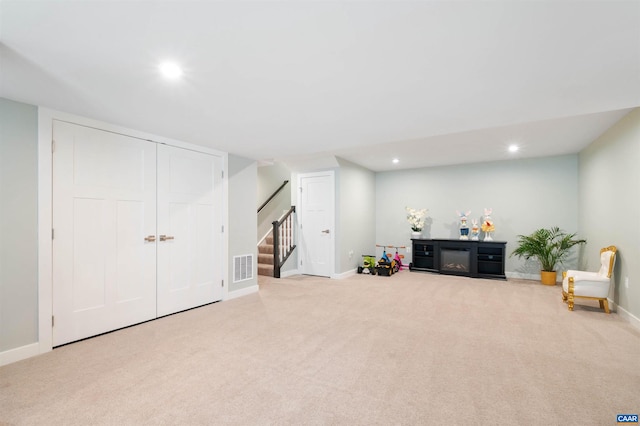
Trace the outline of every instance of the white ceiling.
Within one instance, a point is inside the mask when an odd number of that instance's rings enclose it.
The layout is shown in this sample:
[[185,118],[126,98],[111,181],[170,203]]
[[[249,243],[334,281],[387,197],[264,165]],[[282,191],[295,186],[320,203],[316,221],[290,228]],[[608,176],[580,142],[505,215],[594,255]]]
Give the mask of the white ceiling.
[[[513,141],[523,144],[517,158],[574,153],[589,144],[630,109],[640,105],[640,1],[341,1],[256,1],[22,1],[0,0],[0,96],[205,146],[256,159],[280,159],[295,163],[296,159],[337,155],[376,171],[506,159],[505,147]],[[157,73],[157,65],[168,58],[183,64],[186,73],[182,81],[164,81]],[[394,157],[401,159],[396,166],[389,161]]]

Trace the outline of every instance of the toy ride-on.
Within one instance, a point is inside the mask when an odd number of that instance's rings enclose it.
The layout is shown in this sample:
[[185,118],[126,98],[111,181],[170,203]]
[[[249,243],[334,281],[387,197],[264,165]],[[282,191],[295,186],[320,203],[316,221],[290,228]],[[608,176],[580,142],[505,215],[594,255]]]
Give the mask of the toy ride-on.
[[358,266],[357,273],[361,275],[362,273],[367,274],[376,275],[376,264],[375,255],[362,255],[363,259],[363,266]]
[[[406,248],[405,246],[381,245],[376,245],[376,247],[383,247],[383,253],[381,257],[378,262],[377,270],[378,276],[390,276],[403,268],[402,260],[403,256],[398,253],[398,249],[402,248]],[[386,248],[394,248],[396,249],[394,257],[390,258],[386,251]]]

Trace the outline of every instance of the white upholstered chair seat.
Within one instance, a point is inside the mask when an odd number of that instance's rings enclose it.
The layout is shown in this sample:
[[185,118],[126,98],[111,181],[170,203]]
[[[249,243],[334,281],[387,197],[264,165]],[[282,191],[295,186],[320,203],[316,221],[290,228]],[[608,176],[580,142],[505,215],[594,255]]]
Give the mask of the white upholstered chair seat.
[[573,277],[574,281],[574,289],[575,293],[581,296],[599,298],[606,298],[608,295],[610,284],[610,279],[606,276],[601,276],[599,273],[593,272],[569,270],[567,271],[562,283],[564,292],[568,292],[569,277]]
[[571,270],[564,272],[562,286],[563,286],[562,297],[563,301],[568,304],[568,309],[573,311],[575,298],[585,298],[598,300],[601,308],[609,314],[608,299],[611,283],[611,278],[617,250],[615,246],[610,246],[600,250],[600,267],[598,272]]

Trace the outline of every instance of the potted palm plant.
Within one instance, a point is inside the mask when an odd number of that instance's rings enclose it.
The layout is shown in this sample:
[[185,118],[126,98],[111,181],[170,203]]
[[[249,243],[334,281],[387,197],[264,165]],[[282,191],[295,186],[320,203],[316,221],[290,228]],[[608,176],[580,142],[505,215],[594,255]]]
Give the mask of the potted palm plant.
[[562,264],[568,255],[573,246],[586,243],[586,240],[576,238],[576,233],[569,234],[557,227],[550,228],[542,228],[535,231],[529,235],[518,235],[518,247],[512,252],[511,256],[515,255],[527,259],[533,258],[539,260],[541,267],[541,283],[548,285],[555,285],[557,275],[556,266]]

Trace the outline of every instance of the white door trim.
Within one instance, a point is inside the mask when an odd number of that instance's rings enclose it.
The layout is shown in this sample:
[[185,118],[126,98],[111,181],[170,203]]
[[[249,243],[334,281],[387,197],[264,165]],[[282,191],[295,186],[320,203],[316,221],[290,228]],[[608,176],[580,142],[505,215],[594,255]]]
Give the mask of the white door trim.
[[[299,173],[297,176],[297,209],[299,227],[303,223],[304,219],[303,214],[302,198],[300,195],[300,191],[303,178],[308,178],[320,176],[329,176],[332,190],[331,198],[332,202],[329,210],[332,215],[332,222],[333,226],[331,230],[333,255],[328,258],[330,272],[328,276],[332,279],[335,275],[335,267],[336,247],[337,241],[335,233],[336,225],[336,216],[335,212],[336,202],[335,198],[336,194],[335,181],[335,170],[327,170],[325,171],[307,173]],[[299,259],[305,259],[304,244],[299,244],[300,252]],[[299,271],[302,275],[306,273],[306,267],[303,262],[303,265],[298,264]],[[299,228],[299,234],[301,237],[301,229]]]
[[83,117],[46,108],[38,107],[38,114],[38,343],[38,354],[50,352],[53,346],[52,331],[52,238],[52,156],[53,120],[59,120],[134,137],[158,143],[165,144],[219,156],[222,158],[224,176],[222,188],[223,192],[222,197],[224,205],[222,216],[222,221],[225,230],[222,240],[222,274],[225,284],[223,292],[225,300],[227,295],[229,279],[228,274],[228,216],[228,179],[226,170],[228,169],[228,153],[172,139],[114,125]]

